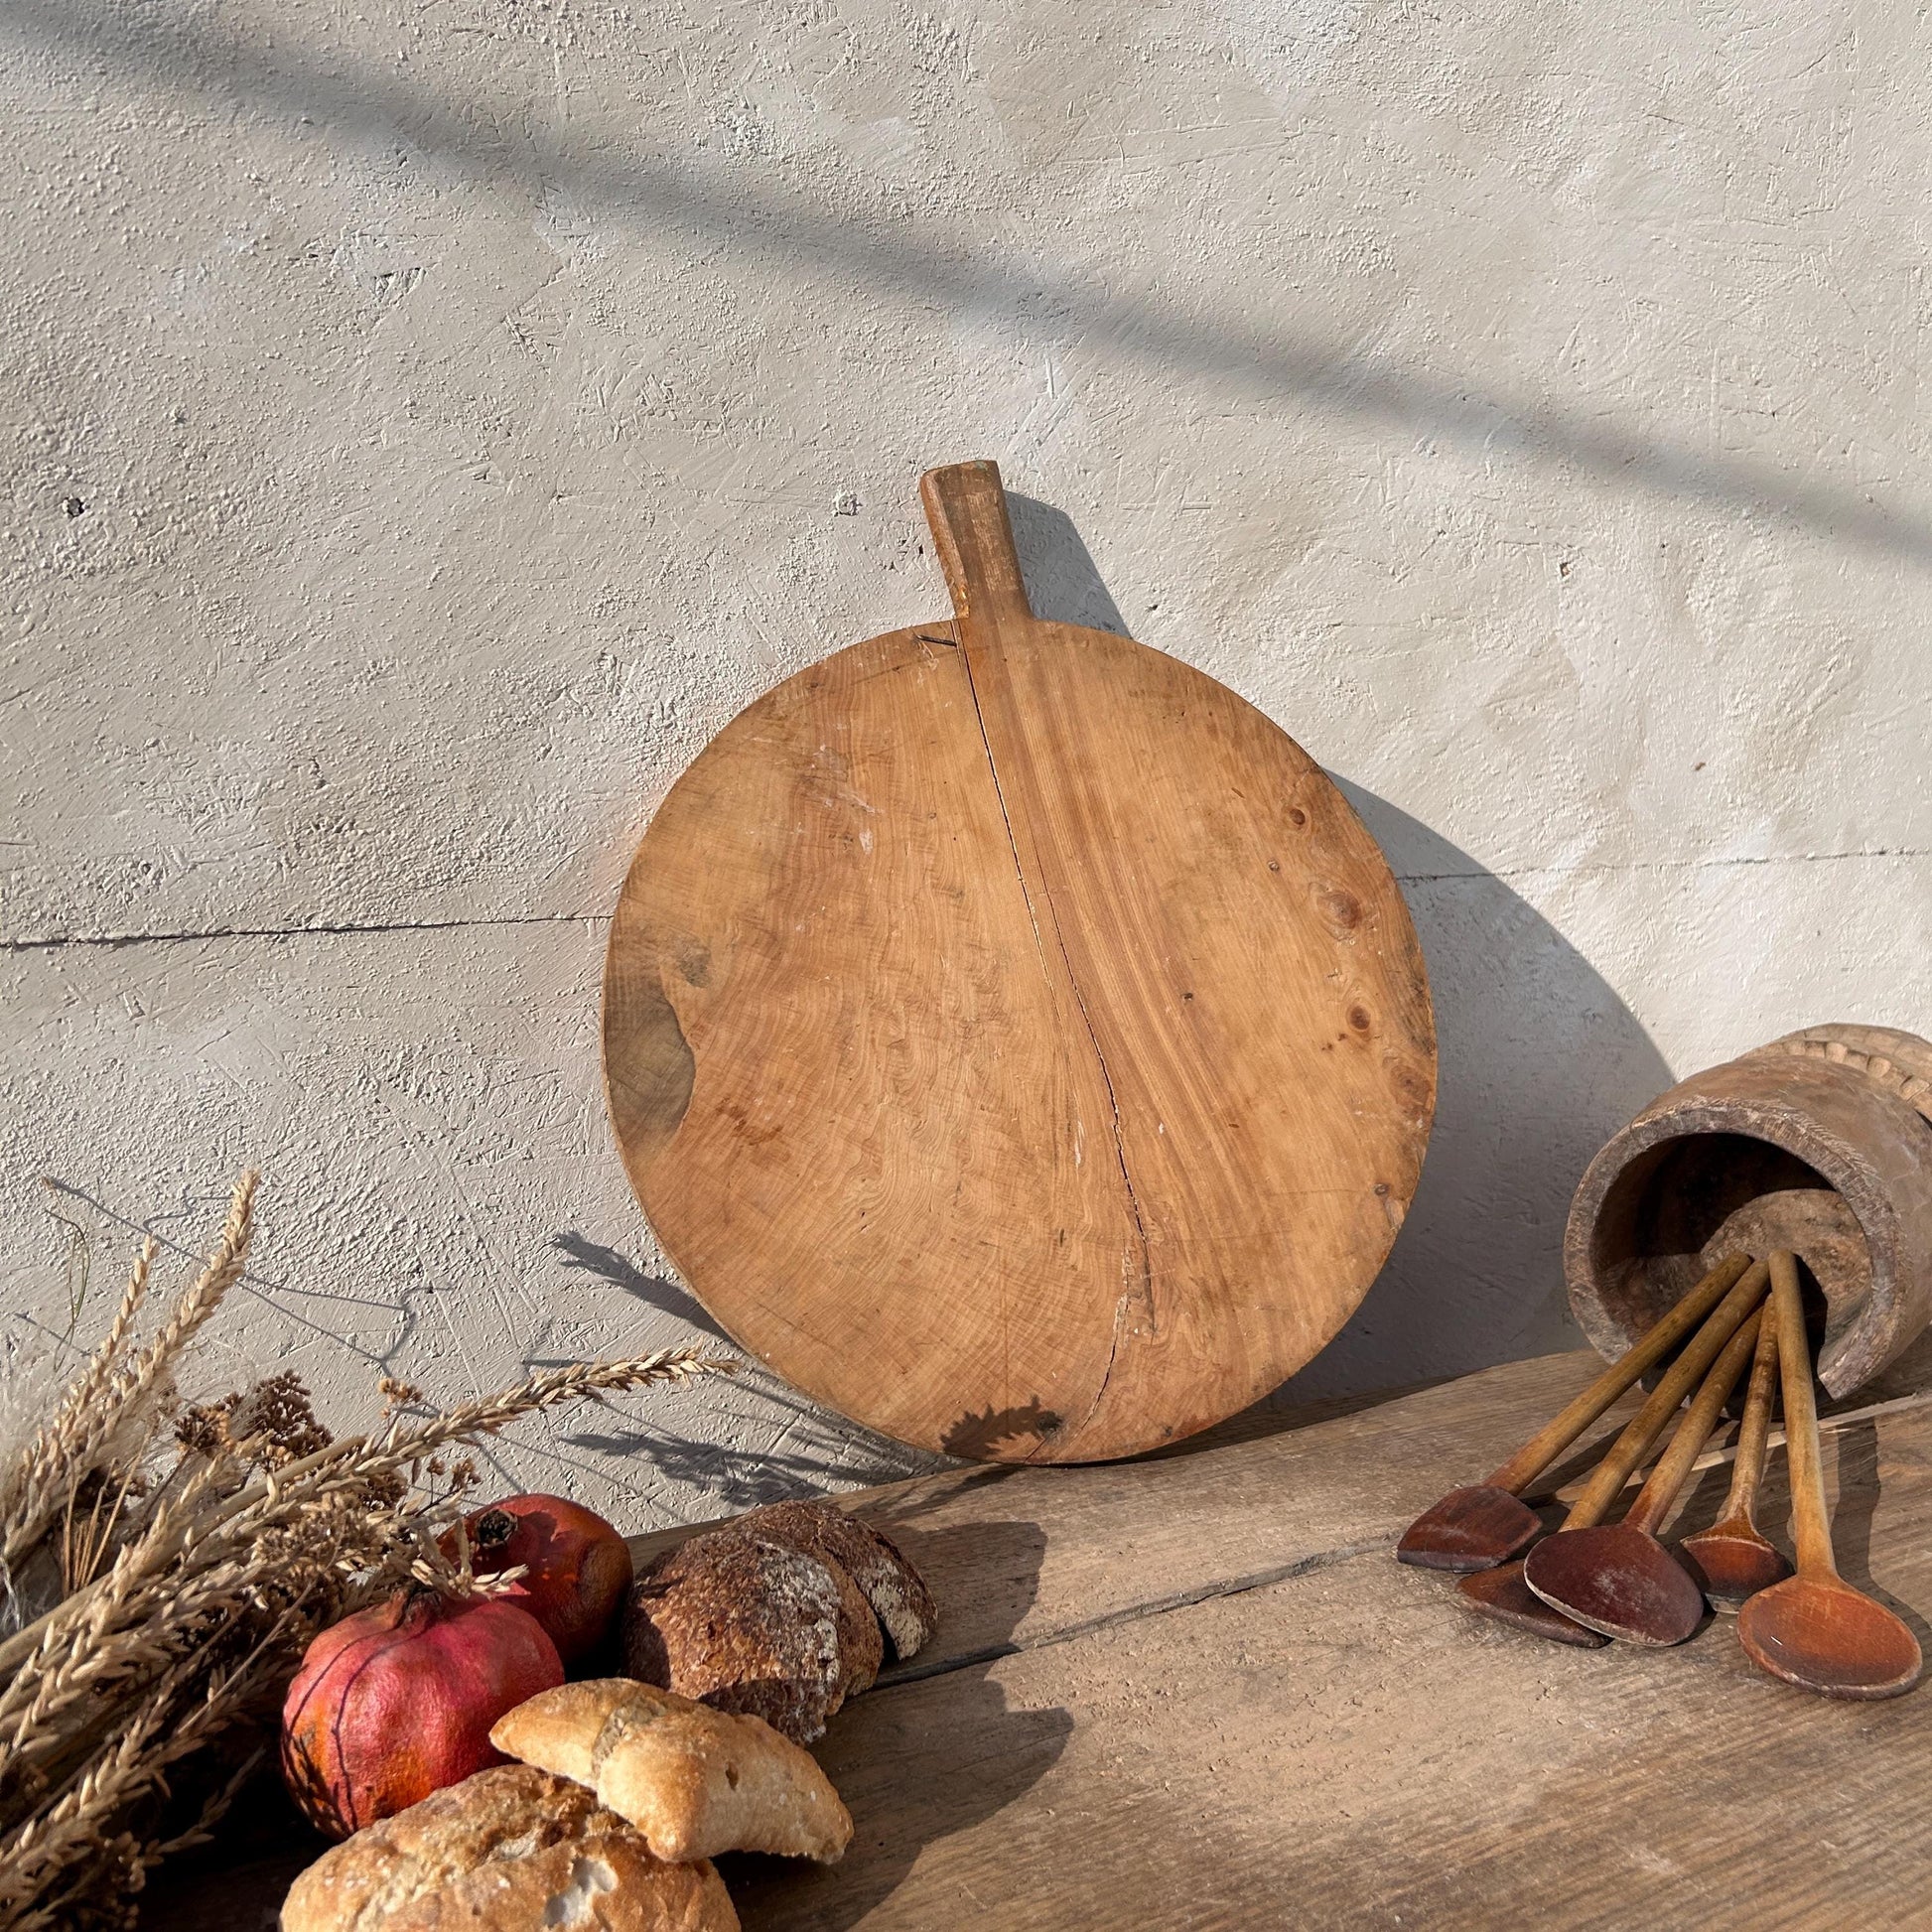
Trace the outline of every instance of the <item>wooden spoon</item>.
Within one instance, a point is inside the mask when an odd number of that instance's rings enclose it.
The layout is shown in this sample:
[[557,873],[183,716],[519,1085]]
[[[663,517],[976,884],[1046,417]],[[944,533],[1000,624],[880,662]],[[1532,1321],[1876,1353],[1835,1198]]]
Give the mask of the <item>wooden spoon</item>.
[[1794,1257],[1785,1251],[1771,1257],[1773,1311],[1777,1328],[1798,1574],[1751,1596],[1738,1614],[1738,1636],[1751,1660],[1768,1673],[1801,1688],[1844,1699],[1873,1700],[1899,1696],[1917,1684],[1923,1667],[1920,1646],[1908,1626],[1888,1609],[1842,1580],[1835,1563],[1821,1467],[1810,1349],[1805,1331]]
[[1682,1539],[1679,1549],[1701,1579],[1713,1609],[1734,1615],[1751,1595],[1789,1577],[1791,1564],[1755,1527],[1754,1507],[1765,1459],[1778,1365],[1777,1322],[1774,1316],[1761,1323],[1738,1440],[1731,1483],[1723,1517],[1707,1529]]
[[[1766,1266],[1752,1263],[1659,1382],[1657,1387],[1611,1446],[1552,1540],[1598,1524],[1688,1394],[1694,1389],[1765,1291]],[[1539,1598],[1526,1584],[1522,1561],[1462,1577],[1457,1587],[1467,1608],[1543,1637],[1582,1647],[1597,1647],[1608,1639],[1578,1623]]]
[[1730,1255],[1722,1260],[1631,1348],[1482,1483],[1452,1490],[1415,1520],[1395,1548],[1399,1562],[1457,1572],[1477,1571],[1505,1563],[1542,1533],[1541,1521],[1519,1496],[1594,1420],[1697,1327],[1751,1264],[1745,1255]]
[[1706,1377],[1682,1423],[1623,1521],[1551,1537],[1530,1551],[1525,1563],[1525,1583],[1538,1597],[1576,1622],[1610,1637],[1655,1647],[1677,1644],[1694,1634],[1705,1616],[1705,1600],[1698,1585],[1657,1538],[1655,1530],[1668,1514],[1755,1347],[1763,1318],[1753,1313],[1729,1340]]

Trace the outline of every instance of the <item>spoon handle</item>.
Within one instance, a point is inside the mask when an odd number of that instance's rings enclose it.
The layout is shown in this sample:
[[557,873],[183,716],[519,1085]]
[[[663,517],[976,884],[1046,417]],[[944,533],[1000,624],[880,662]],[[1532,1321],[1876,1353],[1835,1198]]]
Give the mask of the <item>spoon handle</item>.
[[1765,1459],[1779,1363],[1778,1322],[1774,1309],[1767,1310],[1761,1322],[1737,1443],[1731,1482],[1724,1510],[1725,1520],[1752,1522]]
[[1600,1522],[1627,1479],[1764,1293],[1767,1264],[1757,1261],[1748,1268],[1662,1377],[1655,1390],[1613,1444],[1569,1512],[1564,1528],[1584,1528]]
[[1795,1258],[1789,1251],[1780,1251],[1770,1256],[1771,1293],[1777,1330],[1797,1570],[1803,1576],[1837,1576],[1822,1474],[1810,1348],[1805,1330]]
[[1733,1334],[1706,1376],[1670,1444],[1643,1486],[1624,1520],[1628,1525],[1653,1535],[1674,1504],[1697,1456],[1717,1425],[1721,1411],[1756,1347],[1761,1330],[1769,1325],[1760,1312],[1753,1312]]
[[1487,1485],[1513,1493],[1522,1490],[1586,1429],[1698,1326],[1750,1266],[1749,1258],[1738,1253],[1725,1256],[1636,1342],[1487,1479]]

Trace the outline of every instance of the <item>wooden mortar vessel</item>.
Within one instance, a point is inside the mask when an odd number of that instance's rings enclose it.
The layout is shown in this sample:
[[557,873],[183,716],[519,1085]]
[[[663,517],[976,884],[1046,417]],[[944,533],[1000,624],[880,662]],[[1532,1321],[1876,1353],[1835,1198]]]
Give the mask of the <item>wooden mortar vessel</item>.
[[1932,1042],[1893,1029],[1835,1024],[1806,1029],[1684,1080],[1654,1101],[1608,1141],[1587,1170],[1574,1199],[1565,1236],[1565,1270],[1572,1308],[1591,1344],[1608,1357],[1619,1355],[1727,1251],[1794,1251],[1822,1292],[1827,1307],[1817,1374],[1829,1394],[1843,1398],[1869,1381],[1932,1321]]

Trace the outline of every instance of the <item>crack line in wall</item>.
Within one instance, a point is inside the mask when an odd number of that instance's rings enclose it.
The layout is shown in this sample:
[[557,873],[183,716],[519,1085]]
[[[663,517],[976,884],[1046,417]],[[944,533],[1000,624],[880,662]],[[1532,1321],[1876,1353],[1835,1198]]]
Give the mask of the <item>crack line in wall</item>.
[[167,932],[104,932],[23,936],[0,940],[0,952],[15,953],[60,949],[70,946],[113,949],[140,945],[190,943],[228,939],[286,940],[314,936],[346,936],[571,924],[608,924],[613,916],[609,911],[355,923],[315,924],[290,927],[236,927]]
[[[230,939],[286,940],[312,936],[346,936],[566,924],[608,924],[613,915],[605,910],[546,914],[317,924],[283,927],[234,927],[172,931],[115,931],[31,935],[0,939],[0,953],[22,953],[73,946],[111,948]],[[1576,865],[1394,875],[1397,884],[1475,883],[1531,878],[1560,879],[1595,873],[1722,870],[1733,868],[1932,857],[1932,848],[1866,848],[1824,853],[1781,854],[1675,860],[1583,862]]]
[[1699,871],[1748,867],[1828,863],[1887,858],[1916,859],[1932,856],[1932,848],[1870,848],[1822,853],[1744,855],[1692,859],[1586,861],[1566,866],[1500,868],[1425,874],[1395,874],[1399,885],[1520,879],[1540,877],[1564,878],[1594,873],[1610,874],[1661,871]]

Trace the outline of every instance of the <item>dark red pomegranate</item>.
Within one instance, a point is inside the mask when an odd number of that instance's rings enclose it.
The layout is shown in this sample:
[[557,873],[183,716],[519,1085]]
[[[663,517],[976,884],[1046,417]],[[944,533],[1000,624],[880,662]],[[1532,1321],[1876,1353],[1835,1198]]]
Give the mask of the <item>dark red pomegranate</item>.
[[481,1576],[522,1565],[527,1573],[510,1589],[509,1598],[531,1613],[549,1634],[566,1666],[574,1665],[605,1642],[630,1585],[633,1573],[628,1547],[616,1529],[595,1512],[555,1495],[529,1494],[510,1497],[472,1514],[465,1520],[475,1569]]
[[564,1681],[558,1650],[535,1617],[504,1598],[449,1598],[418,1588],[339,1622],[314,1638],[287,1695],[281,1724],[283,1775],[299,1806],[318,1828],[338,1840],[502,1759],[487,1740],[496,1719],[531,1697]]

